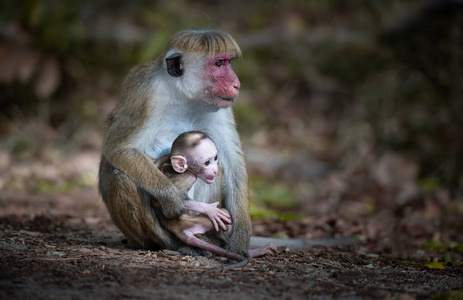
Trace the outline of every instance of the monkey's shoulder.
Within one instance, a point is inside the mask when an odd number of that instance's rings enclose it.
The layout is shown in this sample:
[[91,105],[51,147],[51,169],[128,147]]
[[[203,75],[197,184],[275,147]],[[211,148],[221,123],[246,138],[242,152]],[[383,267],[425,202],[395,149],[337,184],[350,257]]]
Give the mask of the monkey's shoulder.
[[124,80],[124,82],[143,82],[147,79],[151,79],[155,77],[156,73],[156,72],[159,68],[159,59],[155,60],[146,62],[135,66],[129,71]]
[[152,85],[160,71],[158,65],[158,61],[156,60],[154,61],[150,61],[136,66],[132,68],[124,78],[121,84],[119,92],[120,100],[124,101],[124,99],[140,100],[146,98],[142,96],[144,95],[148,96],[151,89]]

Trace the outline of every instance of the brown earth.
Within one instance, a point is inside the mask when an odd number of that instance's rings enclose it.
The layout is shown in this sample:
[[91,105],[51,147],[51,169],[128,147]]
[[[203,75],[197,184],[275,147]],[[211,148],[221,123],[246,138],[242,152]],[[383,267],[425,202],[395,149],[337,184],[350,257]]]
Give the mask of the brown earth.
[[[5,192],[0,195],[0,299],[123,299],[127,298],[144,299],[200,299],[220,297],[220,299],[317,299],[326,298],[373,299],[380,298],[413,299],[442,298],[461,299],[463,287],[463,267],[447,266],[443,269],[430,269],[423,264],[409,262],[369,252],[365,245],[341,248],[314,247],[308,250],[291,250],[281,246],[277,255],[253,259],[246,267],[220,272],[204,273],[211,268],[225,264],[226,260],[214,256],[202,257],[191,257],[168,251],[151,251],[130,249],[121,243],[123,236],[112,223],[95,189],[90,188],[63,195],[29,194],[25,192]],[[265,222],[259,221],[259,228],[265,227]]]

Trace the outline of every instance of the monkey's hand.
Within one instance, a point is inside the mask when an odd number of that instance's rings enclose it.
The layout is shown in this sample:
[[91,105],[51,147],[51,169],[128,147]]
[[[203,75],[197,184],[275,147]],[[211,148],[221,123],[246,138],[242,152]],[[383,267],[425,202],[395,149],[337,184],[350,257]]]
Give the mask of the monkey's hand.
[[228,212],[217,207],[219,203],[220,202],[216,202],[211,204],[205,203],[203,203],[204,207],[204,211],[202,213],[206,214],[212,222],[216,231],[219,231],[219,226],[225,231],[227,230],[227,226],[223,223],[226,222],[230,224],[232,223],[231,218],[231,217]]
[[216,231],[219,231],[219,225],[224,231],[228,230],[226,225],[225,222],[230,224],[232,223],[230,214],[225,209],[221,209],[217,207],[220,202],[217,202],[210,204],[192,200],[186,200],[185,203],[185,208],[189,210],[196,211],[207,215],[213,224]]
[[170,153],[159,158],[155,158],[150,156],[151,155],[147,155],[156,167],[160,167],[169,160]]

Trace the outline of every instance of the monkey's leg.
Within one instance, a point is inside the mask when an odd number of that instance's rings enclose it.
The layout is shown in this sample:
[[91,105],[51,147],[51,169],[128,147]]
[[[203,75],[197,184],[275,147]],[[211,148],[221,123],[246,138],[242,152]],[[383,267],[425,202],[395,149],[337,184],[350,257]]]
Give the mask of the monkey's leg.
[[[205,234],[213,244],[223,246],[227,245],[226,244],[230,238],[230,233],[231,235],[233,225],[227,225],[227,231],[221,231],[217,232],[213,230],[210,230],[207,232]],[[252,258],[266,255],[273,255],[277,253],[278,247],[271,243],[269,243],[264,246],[259,247],[254,249],[250,249],[246,252],[247,256]]]
[[183,241],[188,244],[197,247],[225,257],[239,261],[247,260],[246,258],[233,252],[229,251],[207,242],[198,238],[198,237],[204,233],[204,227],[200,224],[196,224],[192,226],[183,230],[182,234],[180,236]]
[[200,236],[206,232],[206,231],[211,230],[212,225],[211,221],[207,218],[202,216],[194,217],[185,216],[184,219],[188,217],[188,221],[185,220],[183,224],[185,227],[179,232],[177,234],[178,237],[187,244],[209,251],[212,253],[232,259],[238,262],[215,268],[210,269],[204,273],[209,273],[217,271],[224,271],[229,269],[240,268],[246,266],[249,262],[247,258],[235,253],[219,247],[213,244],[207,242],[198,238]]
[[168,232],[161,227],[157,218],[147,199],[148,194],[137,187],[133,181],[124,173],[114,168],[109,184],[107,195],[103,197],[113,221],[126,237],[131,245],[149,249],[154,249],[165,248],[170,246],[168,242],[170,237]]

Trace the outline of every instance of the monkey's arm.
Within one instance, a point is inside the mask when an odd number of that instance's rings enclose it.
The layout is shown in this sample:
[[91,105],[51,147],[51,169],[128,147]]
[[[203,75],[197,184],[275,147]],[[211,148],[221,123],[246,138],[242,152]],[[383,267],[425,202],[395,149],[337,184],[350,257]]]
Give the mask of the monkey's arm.
[[170,154],[167,154],[159,158],[154,158],[148,155],[150,159],[151,159],[153,163],[158,169],[165,163],[169,160]]
[[[252,233],[252,227],[249,208],[249,197],[247,185],[247,178],[240,185],[236,186],[234,190],[231,190],[232,194],[227,197],[233,197],[236,199],[234,205],[233,203],[229,204],[230,208],[226,206],[227,209],[234,209],[234,214],[232,214],[233,230],[232,234],[226,246],[226,248],[239,254],[246,256],[248,256],[249,243]],[[226,203],[230,203],[227,200]],[[243,176],[247,177],[246,175]]]
[[207,121],[207,124],[215,124],[214,128],[220,128],[220,131],[216,130],[212,130],[206,126],[200,128],[200,131],[204,131],[215,143],[220,154],[219,159],[219,178],[221,189],[221,206],[227,209],[231,215],[233,224],[231,234],[226,246],[227,249],[245,256],[248,255],[248,250],[252,229],[249,206],[248,180],[245,163],[238,134],[235,128],[234,118],[231,109],[218,111],[219,117]]
[[[108,119],[109,126],[103,144],[102,155],[106,162],[129,176],[136,186],[143,189],[151,195],[152,203],[160,213],[169,219],[175,218],[186,212],[183,203],[189,197],[184,193],[180,192],[153,163],[152,159],[130,144],[131,139],[143,126],[149,117],[150,110],[150,101],[152,101],[152,86],[157,62],[149,62],[133,68],[123,82],[120,91],[120,100]],[[112,176],[112,174],[103,174],[103,176]]]
[[244,158],[238,138],[236,143],[226,158],[231,160],[225,163],[229,166],[234,166],[227,168],[223,167],[223,179],[222,177],[224,191],[223,195],[223,199],[225,207],[230,213],[232,217],[233,227],[232,234],[226,246],[226,248],[242,255],[248,255],[249,242],[252,234],[252,227],[250,215],[249,200],[248,181]]
[[[180,192],[154,164],[149,156],[143,153],[134,147],[126,146],[113,147],[105,146],[103,149],[103,156],[111,165],[128,175],[138,187],[143,189],[154,197],[150,197],[155,200],[153,204],[167,219],[173,219],[186,212],[184,205],[184,201],[189,199],[186,193]],[[117,143],[111,136],[111,130],[108,130],[106,145],[116,145],[125,143]]]

